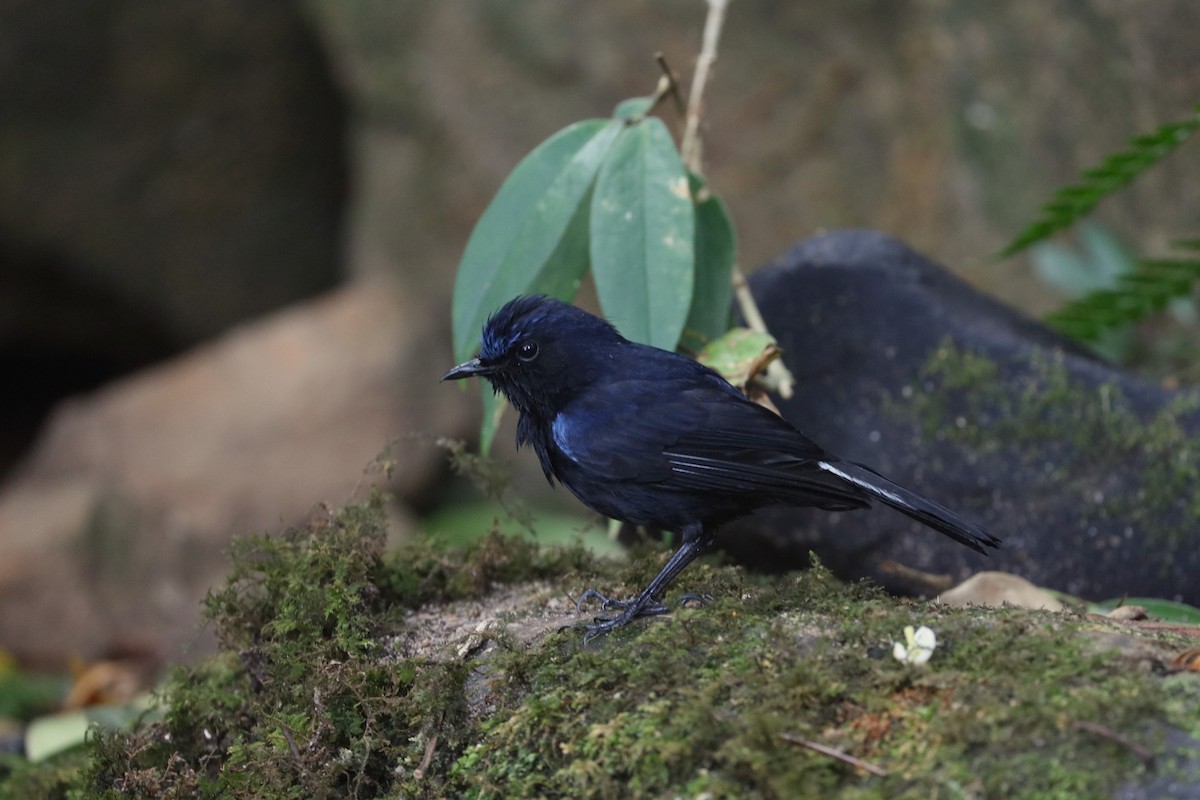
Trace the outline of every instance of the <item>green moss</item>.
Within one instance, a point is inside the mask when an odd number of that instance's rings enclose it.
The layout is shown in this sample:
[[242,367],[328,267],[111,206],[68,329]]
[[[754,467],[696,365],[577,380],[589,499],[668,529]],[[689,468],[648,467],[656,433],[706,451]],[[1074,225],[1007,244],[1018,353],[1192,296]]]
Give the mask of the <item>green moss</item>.
[[[576,634],[561,635],[519,658],[538,661],[519,670],[528,677],[457,762],[451,778],[466,797],[600,797],[696,795],[763,797],[1097,796],[1141,769],[1138,759],[1107,739],[1079,730],[1074,722],[1097,722],[1125,731],[1159,715],[1164,696],[1160,681],[1089,645],[1089,633],[1097,624],[1082,618],[1023,611],[949,610],[899,603],[862,586],[842,586],[819,572],[770,582],[748,582],[736,570],[699,570],[680,591],[721,585],[723,599],[711,606],[625,629],[596,647],[580,648]],[[943,641],[928,669],[909,668],[891,659],[890,644],[912,622],[930,624]],[[787,736],[808,739],[852,753],[888,771],[881,779],[790,743]]]
[[78,785],[80,773],[87,763],[87,755],[79,750],[54,756],[46,762],[33,764],[16,755],[0,754],[0,800],[24,800],[29,797],[41,800],[67,800]]
[[1189,733],[1193,738],[1200,739],[1200,714],[1196,713],[1200,706],[1200,672],[1188,671],[1166,677],[1163,681],[1163,687],[1165,694],[1165,710],[1167,720],[1173,725]]
[[1200,392],[1183,392],[1147,420],[1139,416],[1119,387],[1112,384],[1088,385],[1072,378],[1059,351],[1035,351],[1028,365],[1028,376],[1018,383],[992,359],[943,342],[920,369],[918,385],[901,400],[888,403],[893,413],[916,419],[924,437],[957,443],[984,456],[999,455],[1019,458],[1026,467],[1037,470],[1067,490],[1093,488],[1080,496],[1081,510],[1094,504],[1095,487],[1078,477],[1116,470],[1140,482],[1140,489],[1105,498],[1096,511],[1105,516],[1119,516],[1132,525],[1144,525],[1160,543],[1175,547],[1194,537],[1200,512],[1200,434],[1190,434],[1183,422],[1200,410]]
[[[486,596],[496,581],[537,579],[552,582],[548,594],[576,592],[594,583],[615,594],[632,593],[662,565],[665,552],[644,550],[628,566],[596,565],[576,551],[539,551],[524,541],[492,536],[467,552],[422,543],[382,556],[382,510],[373,502],[284,537],[250,539],[234,548],[234,574],[207,604],[224,653],[198,668],[177,671],[164,693],[165,717],[137,732],[98,734],[86,749],[87,768],[70,780],[61,773],[27,772],[20,777],[58,797],[351,797],[588,798],[699,796],[752,798],[1061,797],[1102,796],[1143,769],[1140,760],[1112,739],[1080,728],[1077,723],[1097,723],[1116,731],[1142,731],[1153,721],[1191,727],[1200,715],[1200,694],[1193,680],[1161,677],[1140,666],[1151,650],[1166,658],[1181,643],[1076,616],[1014,610],[949,609],[894,600],[870,585],[840,583],[819,565],[800,574],[766,579],[704,560],[683,574],[672,594],[707,592],[719,598],[707,606],[635,623],[585,647],[579,630],[569,629],[522,639],[511,629],[493,634],[489,645],[437,659],[409,655],[407,607],[420,600]],[[941,642],[930,663],[919,669],[893,660],[891,646],[907,624],[930,624]],[[798,738],[837,748],[887,771],[882,778],[794,743]],[[497,616],[474,600],[442,610],[474,630],[467,608],[481,620]],[[1117,632],[1141,642],[1137,658],[1105,647]]]
[[556,548],[543,548],[524,536],[506,536],[493,529],[483,536],[462,546],[448,546],[433,540],[422,540],[405,546],[388,555],[382,584],[396,602],[410,609],[428,603],[482,597],[497,583],[513,583],[559,577],[565,574],[591,568],[595,557],[580,544]]
[[[199,668],[176,671],[165,693],[166,719],[134,734],[107,734],[96,739],[86,781],[89,796],[375,797],[421,783],[416,773],[444,775],[464,744],[469,663],[393,658],[390,642],[404,627],[404,610],[425,602],[482,595],[496,584],[560,573],[586,564],[590,558],[580,548],[543,553],[527,541],[491,533],[467,549],[451,550],[421,541],[384,556],[385,518],[378,499],[277,537],[255,536],[236,542],[231,551],[233,570],[226,584],[208,596],[205,612],[225,652]],[[425,758],[430,740],[438,744]]]

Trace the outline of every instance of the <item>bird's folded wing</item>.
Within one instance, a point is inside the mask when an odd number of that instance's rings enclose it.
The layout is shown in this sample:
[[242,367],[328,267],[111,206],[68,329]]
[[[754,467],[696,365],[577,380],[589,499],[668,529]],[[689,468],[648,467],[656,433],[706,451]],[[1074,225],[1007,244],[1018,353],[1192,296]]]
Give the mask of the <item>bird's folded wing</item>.
[[601,477],[617,481],[664,482],[683,490],[756,493],[798,500],[828,508],[855,508],[867,505],[861,492],[820,468],[819,461],[830,456],[783,419],[717,385],[651,386],[641,381],[623,386],[616,382],[571,404],[554,422],[552,434],[560,451]]

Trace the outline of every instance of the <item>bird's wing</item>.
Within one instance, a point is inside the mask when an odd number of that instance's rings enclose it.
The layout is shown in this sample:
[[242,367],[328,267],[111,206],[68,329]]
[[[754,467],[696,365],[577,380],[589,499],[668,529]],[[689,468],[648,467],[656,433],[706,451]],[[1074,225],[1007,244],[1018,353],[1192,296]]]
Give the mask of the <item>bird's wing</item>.
[[757,494],[783,501],[841,510],[867,506],[861,491],[818,466],[829,455],[783,419],[746,399],[714,375],[715,380],[612,382],[577,399],[555,419],[551,433],[560,452],[599,477],[614,481],[665,482],[680,490]]

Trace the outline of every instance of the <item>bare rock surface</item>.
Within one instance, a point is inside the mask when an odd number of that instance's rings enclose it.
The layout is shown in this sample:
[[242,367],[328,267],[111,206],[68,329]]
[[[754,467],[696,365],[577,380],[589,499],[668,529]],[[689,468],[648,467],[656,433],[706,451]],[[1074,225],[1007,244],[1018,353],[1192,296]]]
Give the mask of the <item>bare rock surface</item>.
[[[52,659],[68,653],[91,654],[128,641],[165,648],[169,657],[195,638],[200,600],[226,569],[223,551],[233,536],[296,524],[325,503],[338,507],[382,484],[408,498],[423,492],[435,473],[441,457],[425,439],[410,436],[468,426],[465,396],[428,394],[449,355],[417,335],[431,310],[397,292],[385,281],[364,281],[234,331],[179,358],[61,405],[32,453],[0,495],[0,646],[22,656]],[[374,461],[391,443],[393,451],[391,480]]]

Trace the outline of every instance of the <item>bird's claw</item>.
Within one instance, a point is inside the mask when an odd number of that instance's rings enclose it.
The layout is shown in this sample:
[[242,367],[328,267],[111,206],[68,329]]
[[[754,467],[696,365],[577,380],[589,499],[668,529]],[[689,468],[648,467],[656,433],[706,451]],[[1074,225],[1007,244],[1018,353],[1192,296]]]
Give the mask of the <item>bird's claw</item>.
[[[627,600],[616,600],[608,597],[593,588],[586,591],[579,597],[576,603],[577,612],[582,612],[584,604],[590,600],[598,600],[603,610],[618,610],[622,612],[614,617],[594,617],[592,624],[582,623],[576,626],[584,628],[584,644],[599,636],[605,635],[637,618],[668,614],[671,610],[668,605],[656,599],[644,599],[637,597]],[[706,594],[686,594],[680,597],[678,604],[681,609],[693,604],[703,606],[715,600],[714,596]]]
[[591,600],[598,600],[602,608],[606,610],[617,608],[624,608],[630,601],[622,601],[614,600],[601,593],[596,588],[590,588],[581,594],[576,603],[576,611],[582,613],[584,604]]
[[689,607],[689,604],[694,604],[698,607],[703,607],[710,603],[715,601],[715,597],[712,594],[702,593],[700,594],[687,594],[680,596],[678,604],[680,608],[684,608]]
[[586,591],[576,600],[576,611],[582,613],[584,604],[591,600],[599,600],[602,609],[607,611],[614,610],[625,612],[635,608],[639,609],[629,617],[632,618],[669,613],[669,608],[664,604],[656,600],[644,601],[639,597],[626,600],[618,600],[610,598],[593,588]]

